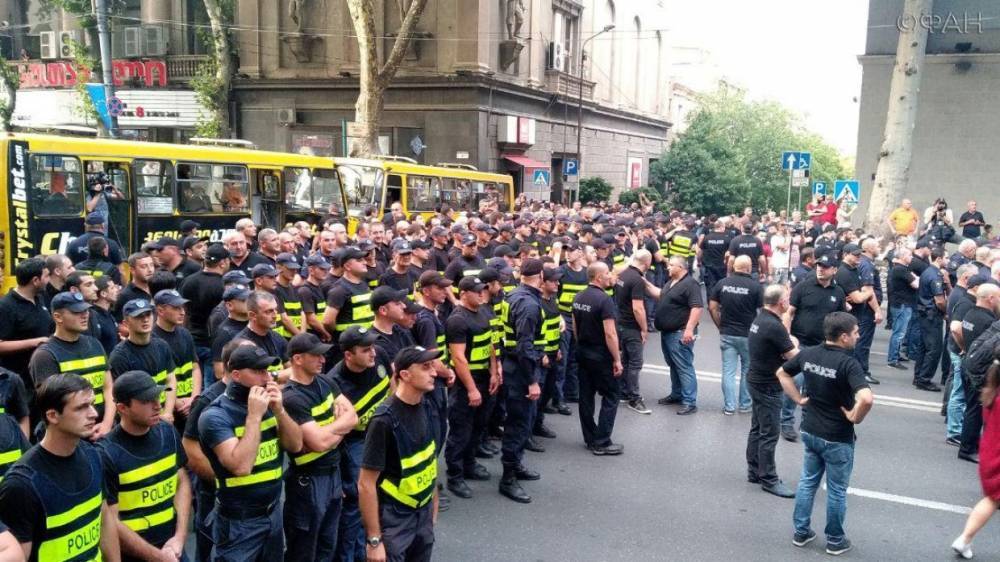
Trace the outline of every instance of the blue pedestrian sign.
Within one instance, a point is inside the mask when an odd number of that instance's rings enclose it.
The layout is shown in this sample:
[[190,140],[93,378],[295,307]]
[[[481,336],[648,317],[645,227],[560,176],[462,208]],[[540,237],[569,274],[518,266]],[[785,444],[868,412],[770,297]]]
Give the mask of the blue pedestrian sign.
[[533,174],[533,180],[532,182],[534,186],[543,187],[548,187],[550,184],[550,174],[549,170],[540,169],[536,169]]
[[782,169],[786,171],[793,170],[808,170],[811,166],[811,153],[805,152],[786,151],[782,153]]
[[840,201],[842,196],[844,196],[844,201],[854,203],[856,204],[860,202],[860,183],[856,180],[838,180],[835,182],[834,195],[835,201]]
[[574,176],[578,175],[578,160],[574,158],[570,158],[565,160],[564,165],[564,175],[569,176]]
[[818,182],[814,182],[812,191],[813,195],[826,195],[827,191],[827,183],[820,181],[816,181]]

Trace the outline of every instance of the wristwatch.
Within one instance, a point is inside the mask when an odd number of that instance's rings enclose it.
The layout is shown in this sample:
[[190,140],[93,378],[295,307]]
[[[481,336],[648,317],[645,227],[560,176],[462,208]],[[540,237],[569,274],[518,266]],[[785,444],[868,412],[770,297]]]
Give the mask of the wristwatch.
[[367,545],[372,548],[377,548],[382,542],[381,536],[373,536],[367,538],[366,541]]

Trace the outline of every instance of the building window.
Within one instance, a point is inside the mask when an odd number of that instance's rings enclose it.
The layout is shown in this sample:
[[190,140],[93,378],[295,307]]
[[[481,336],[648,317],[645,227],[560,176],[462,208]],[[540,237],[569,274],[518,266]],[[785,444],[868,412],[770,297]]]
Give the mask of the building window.
[[579,25],[580,19],[578,10],[573,10],[571,5],[561,2],[556,4],[553,10],[553,19],[551,64],[552,68],[568,73],[575,73],[579,69],[577,47],[579,39]]

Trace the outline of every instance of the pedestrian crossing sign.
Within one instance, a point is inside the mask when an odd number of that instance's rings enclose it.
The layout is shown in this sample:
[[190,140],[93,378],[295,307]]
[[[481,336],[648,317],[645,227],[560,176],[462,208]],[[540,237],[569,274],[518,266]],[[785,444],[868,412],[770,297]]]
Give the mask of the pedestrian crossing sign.
[[860,202],[860,183],[856,180],[837,180],[835,183],[834,195],[835,201],[841,201],[842,196],[844,202],[848,202],[856,204]]
[[536,169],[533,174],[533,180],[532,182],[534,186],[544,187],[548,187],[550,183],[550,173],[548,170],[540,169]]

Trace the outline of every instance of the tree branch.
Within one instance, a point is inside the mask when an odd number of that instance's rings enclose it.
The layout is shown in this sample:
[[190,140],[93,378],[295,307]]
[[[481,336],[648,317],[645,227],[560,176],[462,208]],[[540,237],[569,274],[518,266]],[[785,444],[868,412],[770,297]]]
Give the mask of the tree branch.
[[405,17],[402,21],[391,51],[384,64],[378,74],[378,79],[380,83],[388,84],[394,76],[400,65],[411,40],[416,24],[427,4],[427,0],[414,0],[410,5]]

